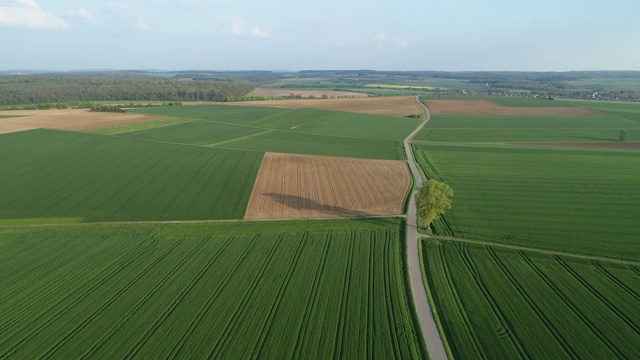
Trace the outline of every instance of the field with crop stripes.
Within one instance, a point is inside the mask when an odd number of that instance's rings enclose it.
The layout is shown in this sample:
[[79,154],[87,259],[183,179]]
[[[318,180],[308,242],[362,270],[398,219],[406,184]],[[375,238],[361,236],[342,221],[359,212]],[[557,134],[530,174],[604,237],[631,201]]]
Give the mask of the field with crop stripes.
[[210,146],[228,149],[312,155],[334,156],[394,160],[404,160],[405,156],[401,140],[420,122],[416,119],[402,118],[377,115],[368,115],[328,110],[308,109],[265,109],[258,107],[228,106],[220,105],[198,105],[194,106],[141,109],[136,111],[152,114],[201,119],[201,121],[191,121],[179,124],[159,127],[151,129],[121,133],[120,136],[138,139]]
[[574,116],[504,115],[438,115],[433,117],[425,128],[421,130],[414,140],[418,141],[461,142],[520,142],[543,141],[617,141],[620,131],[626,129],[629,134],[628,141],[640,141],[640,121],[632,121],[606,114],[586,116]]
[[262,158],[263,154],[131,140],[107,136],[50,130],[35,130],[1,135],[0,147],[0,218],[82,217],[87,221],[144,220],[226,219],[243,217]]
[[420,120],[413,118],[401,118],[378,115],[371,115],[327,110],[302,108],[283,113],[269,118],[251,123],[251,125],[268,128],[313,134],[347,137],[389,140],[401,140],[419,125]]
[[426,358],[426,352],[413,317],[404,272],[403,223],[397,219],[380,220],[222,224],[88,226],[84,225],[34,228],[0,227],[0,358],[274,358],[328,359],[333,358]]
[[422,241],[422,251],[427,277],[448,343],[455,358],[465,359],[496,358],[505,359],[528,358],[576,358],[585,359],[640,358],[640,306],[640,263],[626,264],[556,255],[498,247],[430,239]]
[[636,191],[639,183],[636,174],[640,173],[640,158],[636,150],[575,149],[522,147],[491,145],[422,145],[415,145],[417,159],[421,167],[429,176],[443,180],[455,189],[454,208],[444,216],[445,221],[437,223],[439,233],[472,239],[481,239],[537,247],[639,260],[640,248],[637,241],[639,235],[637,225],[640,220],[640,192]]

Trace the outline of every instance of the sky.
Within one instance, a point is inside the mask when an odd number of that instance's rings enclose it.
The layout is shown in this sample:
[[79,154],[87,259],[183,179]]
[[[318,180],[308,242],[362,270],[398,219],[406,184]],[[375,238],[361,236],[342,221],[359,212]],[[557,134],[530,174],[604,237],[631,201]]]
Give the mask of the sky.
[[559,71],[582,70],[640,70],[640,4],[637,0],[583,1],[563,0],[483,0],[456,0],[442,1],[420,0],[271,0],[157,0],[102,1],[50,0],[0,0],[0,70],[160,69],[165,70],[318,70],[341,69],[465,71]]

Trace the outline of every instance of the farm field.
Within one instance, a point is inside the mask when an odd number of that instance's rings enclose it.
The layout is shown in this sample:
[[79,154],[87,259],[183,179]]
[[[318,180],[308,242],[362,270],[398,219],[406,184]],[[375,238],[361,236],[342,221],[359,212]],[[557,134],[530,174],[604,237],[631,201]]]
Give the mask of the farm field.
[[491,145],[427,144],[416,143],[414,147],[417,159],[422,169],[430,177],[443,180],[455,189],[454,207],[436,227],[439,234],[471,239],[478,239],[526,246],[636,260],[640,258],[640,247],[637,243],[638,229],[636,225],[640,222],[640,194],[636,191],[638,184],[637,174],[640,170],[640,158],[636,150],[572,149]]
[[130,140],[107,136],[43,129],[2,135],[0,143],[0,218],[17,219],[21,218],[80,217],[87,221],[189,220],[242,218],[262,159],[262,153],[232,151],[199,147]]
[[363,98],[347,99],[308,99],[253,101],[249,101],[234,103],[240,106],[251,106],[281,108],[310,108],[351,112],[367,114],[393,116],[404,117],[413,114],[418,114],[423,113],[422,108],[416,102],[413,96],[397,96],[395,97]]
[[179,109],[168,107],[159,110],[154,108],[148,109],[150,114],[197,119],[201,120],[136,131],[120,132],[120,136],[143,140],[164,141],[187,144],[212,146],[228,149],[264,152],[277,152],[298,154],[398,160],[404,160],[405,156],[401,140],[419,123],[418,119],[398,118],[313,109],[278,109],[242,107],[218,105],[212,105],[183,107]]
[[391,161],[359,159],[266,153],[262,164],[247,208],[246,219],[274,219],[352,217],[364,216],[397,215],[402,214],[406,195],[412,181],[406,165],[403,161]]
[[[426,100],[426,103],[433,115],[576,115],[587,116],[596,114],[593,111],[579,107],[566,107],[554,106],[550,107],[536,106],[505,106],[505,101],[498,103],[487,100]],[[513,104],[527,104],[524,102],[518,102]]]
[[550,116],[528,115],[509,116],[503,115],[437,115],[413,138],[417,141],[461,142],[548,142],[552,141],[561,142],[591,142],[595,141],[612,142],[618,142],[618,136],[621,130],[626,130],[628,134],[628,141],[640,141],[640,123],[609,115],[601,114],[588,116]]
[[195,120],[172,125],[158,127],[151,129],[144,129],[137,131],[122,133],[121,136],[134,139],[139,139],[177,143],[201,145],[210,145],[236,139],[250,136],[265,132],[265,130],[251,127],[205,121]]
[[637,346],[640,341],[640,312],[638,305],[640,298],[640,263],[630,264],[547,254],[540,252],[517,250],[502,247],[432,239],[422,241],[422,254],[425,265],[428,283],[453,357],[461,359],[490,358],[514,359],[519,358],[596,358],[640,358],[640,351]]
[[295,154],[346,157],[387,160],[404,160],[406,156],[401,141],[366,139],[351,138],[310,134],[274,130],[265,132],[249,138],[240,139],[236,141],[220,144],[219,147],[227,149],[266,152],[274,152]]
[[119,113],[91,112],[85,109],[53,109],[49,110],[29,110],[7,111],[0,111],[0,134],[42,128],[46,128],[66,130],[85,130],[94,129],[126,124],[151,121],[157,119],[151,116],[137,114]]
[[289,89],[265,88],[257,88],[248,95],[252,96],[275,97],[286,97],[292,94],[307,97],[313,96],[317,98],[322,98],[323,95],[331,98],[343,97],[356,98],[368,97],[368,94],[346,91],[339,91],[328,89],[309,90]]
[[421,359],[427,356],[413,316],[404,269],[403,222],[395,219],[345,221],[266,222],[134,225],[75,225],[51,227],[1,227],[0,235],[0,358],[297,358],[314,359],[343,358],[388,358]]

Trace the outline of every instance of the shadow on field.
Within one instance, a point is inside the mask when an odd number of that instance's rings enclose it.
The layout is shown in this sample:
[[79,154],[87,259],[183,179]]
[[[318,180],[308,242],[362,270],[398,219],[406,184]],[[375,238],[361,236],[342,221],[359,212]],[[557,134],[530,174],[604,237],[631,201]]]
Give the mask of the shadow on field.
[[310,210],[319,212],[330,216],[345,217],[358,217],[375,216],[373,214],[361,211],[328,204],[322,204],[314,200],[309,198],[285,194],[271,193],[266,193],[265,195],[270,197],[277,202],[297,210]]

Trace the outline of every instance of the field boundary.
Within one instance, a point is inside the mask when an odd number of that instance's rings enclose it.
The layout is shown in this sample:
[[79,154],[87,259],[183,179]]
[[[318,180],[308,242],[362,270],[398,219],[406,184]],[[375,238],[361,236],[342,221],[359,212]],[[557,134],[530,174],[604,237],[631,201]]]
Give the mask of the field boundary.
[[440,333],[441,339],[448,357],[449,359],[454,359],[453,353],[448,339],[442,323],[438,309],[435,302],[427,274],[425,264],[426,264],[426,260],[423,255],[423,241],[426,238],[420,238],[418,242],[418,247],[420,258],[420,265],[426,292],[429,303],[433,313],[436,324]]
[[484,240],[467,239],[434,235],[430,235],[428,236],[424,236],[423,239],[429,238],[438,240],[455,242],[459,242],[479,245],[500,247],[515,250],[521,250],[541,253],[550,255],[554,255],[578,258],[582,259],[609,262],[627,265],[640,266],[640,261],[636,261],[623,259],[614,258],[603,256],[592,255],[568,252],[539,248],[493,242]]

